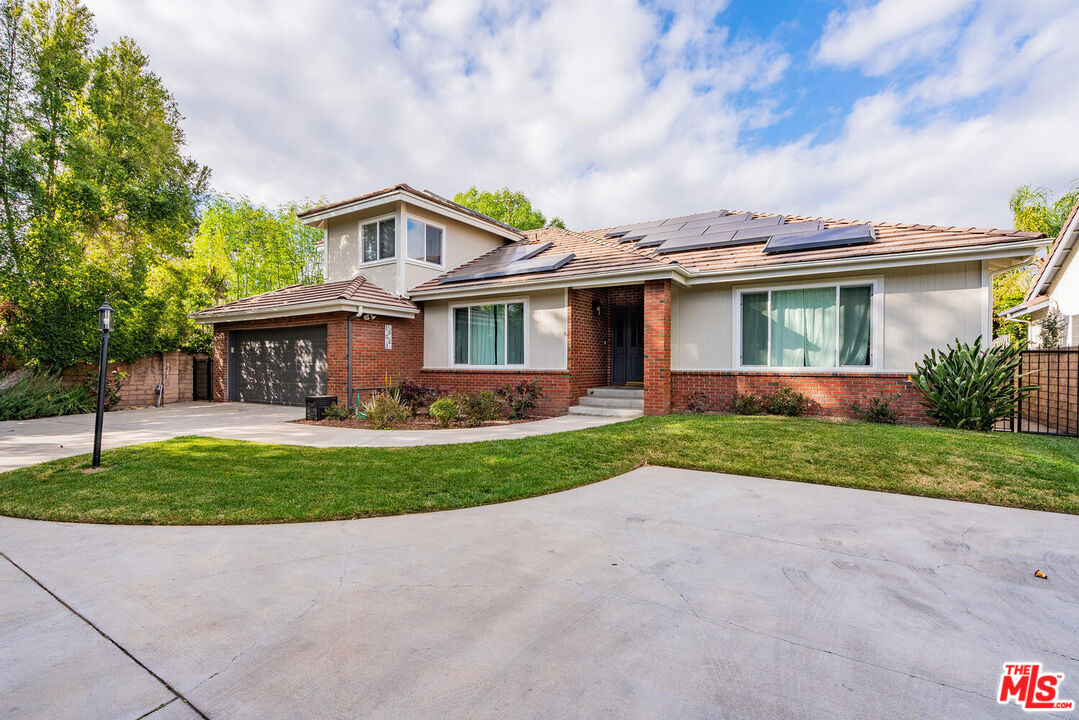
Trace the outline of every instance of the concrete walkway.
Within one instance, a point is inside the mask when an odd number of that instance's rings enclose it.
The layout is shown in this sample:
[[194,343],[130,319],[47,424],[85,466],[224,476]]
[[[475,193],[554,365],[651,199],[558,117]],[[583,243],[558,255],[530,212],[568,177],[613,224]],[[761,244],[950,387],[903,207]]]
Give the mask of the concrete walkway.
[[7,718],[197,718],[589,718],[1013,718],[1024,713],[995,699],[1003,663],[1041,661],[1045,672],[1064,673],[1061,697],[1079,700],[1079,517],[795,483],[659,468],[643,468],[608,481],[539,498],[457,511],[344,522],[237,527],[134,527],[57,524],[0,517],[0,716]]
[[[388,447],[462,443],[489,440],[510,439],[583,429],[627,420],[623,418],[564,416],[510,425],[444,430],[392,430],[382,431],[314,426],[289,422],[303,417],[303,408],[236,403],[189,402],[154,408],[106,413],[104,420],[103,445],[105,449],[190,435],[323,447],[367,446]],[[92,452],[94,415],[76,415],[33,420],[0,422],[0,472],[57,458]]]

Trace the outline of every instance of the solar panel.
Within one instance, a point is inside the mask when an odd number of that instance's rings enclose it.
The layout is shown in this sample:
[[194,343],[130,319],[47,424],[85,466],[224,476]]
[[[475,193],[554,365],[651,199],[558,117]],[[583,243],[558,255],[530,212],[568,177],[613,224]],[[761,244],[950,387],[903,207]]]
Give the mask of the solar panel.
[[516,261],[507,266],[476,272],[471,268],[460,274],[454,274],[439,279],[439,283],[453,283],[495,278],[530,273],[548,272],[561,268],[576,256],[572,253],[530,258]]
[[737,231],[735,238],[741,240],[758,240],[762,241],[770,237],[812,232],[823,229],[823,223],[819,221],[804,221],[781,225],[765,226],[744,228]]
[[675,232],[680,229],[681,225],[670,225],[668,226],[655,226],[629,231],[619,238],[619,242],[631,242],[639,240],[651,234]]
[[802,234],[784,235],[778,235],[771,238],[764,248],[764,253],[774,253],[800,251],[870,243],[875,241],[873,229],[870,225],[854,225],[827,229]]
[[670,218],[663,221],[662,226],[684,224],[688,222],[695,222],[705,220],[719,219],[727,214],[727,210],[712,211]]
[[707,227],[698,227],[687,230],[685,229],[676,229],[663,232],[655,232],[642,236],[636,243],[637,247],[650,247],[659,245],[668,240],[674,238],[701,236],[706,231]]
[[472,273],[480,271],[491,270],[507,266],[515,262],[533,257],[552,247],[554,242],[544,242],[546,243],[520,244],[512,244],[506,245],[490,253],[474,263],[466,271]]
[[652,228],[660,226],[665,220],[652,221],[634,224],[619,226],[607,232],[604,236],[609,238],[620,237],[631,231],[646,228]]
[[746,241],[739,241],[735,239],[736,232],[731,231],[708,233],[700,236],[675,238],[668,240],[659,246],[654,252],[658,254],[665,254],[743,244]]

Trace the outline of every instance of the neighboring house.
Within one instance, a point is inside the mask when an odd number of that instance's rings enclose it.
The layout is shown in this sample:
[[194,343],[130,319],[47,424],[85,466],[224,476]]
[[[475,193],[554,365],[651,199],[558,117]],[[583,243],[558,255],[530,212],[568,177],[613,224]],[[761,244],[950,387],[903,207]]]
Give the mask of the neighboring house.
[[[287,288],[197,312],[195,318],[214,327],[215,399],[299,404],[308,393],[358,397],[398,376],[450,391],[480,391],[523,379],[540,381],[545,395],[540,409],[549,413],[635,411],[660,414],[704,400],[719,410],[729,408],[736,393],[790,386],[812,397],[816,413],[845,415],[852,402],[897,392],[902,417],[915,421],[922,414],[907,376],[927,350],[991,334],[991,274],[1027,258],[1049,242],[1043,235],[1016,231],[848,221],[761,213],[718,211],[586,232],[547,228],[524,233],[432,194],[401,185],[304,212],[302,221],[325,231],[325,284]],[[613,385],[632,388],[625,391],[602,390],[577,405],[590,389]]]
[[1079,201],[1073,208],[1058,237],[1050,249],[1047,260],[1031,286],[1023,303],[1004,312],[1001,317],[1030,321],[1030,342],[1033,347],[1040,346],[1040,324],[1045,318],[1051,307],[1055,306],[1064,315],[1064,328],[1063,347],[1079,347],[1079,251],[1075,250],[1079,242]]

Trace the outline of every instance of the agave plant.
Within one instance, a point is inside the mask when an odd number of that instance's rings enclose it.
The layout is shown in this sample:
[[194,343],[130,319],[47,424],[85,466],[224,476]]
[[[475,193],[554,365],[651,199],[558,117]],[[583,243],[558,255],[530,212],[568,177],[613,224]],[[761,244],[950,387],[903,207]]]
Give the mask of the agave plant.
[[1037,386],[1020,386],[1018,371],[1023,347],[1016,343],[996,345],[983,350],[981,336],[970,346],[956,339],[955,346],[948,345],[944,351],[931,350],[920,363],[915,364],[916,373],[909,378],[923,395],[921,403],[926,409],[926,414],[939,425],[953,428],[989,431],[997,421],[1012,416],[1021,400],[1028,396]]

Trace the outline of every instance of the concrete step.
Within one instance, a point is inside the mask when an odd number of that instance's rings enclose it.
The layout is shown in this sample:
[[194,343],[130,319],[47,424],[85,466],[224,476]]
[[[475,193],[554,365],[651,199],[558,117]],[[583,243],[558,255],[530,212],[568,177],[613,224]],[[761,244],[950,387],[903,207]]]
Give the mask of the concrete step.
[[596,387],[587,389],[587,395],[594,397],[631,398],[644,399],[644,389],[633,387]]
[[637,409],[643,411],[644,402],[642,398],[628,397],[590,396],[584,396],[579,398],[578,404],[582,406]]
[[568,408],[568,413],[574,415],[582,415],[633,418],[643,415],[643,411],[636,409],[603,407],[591,406],[581,406],[579,405]]

